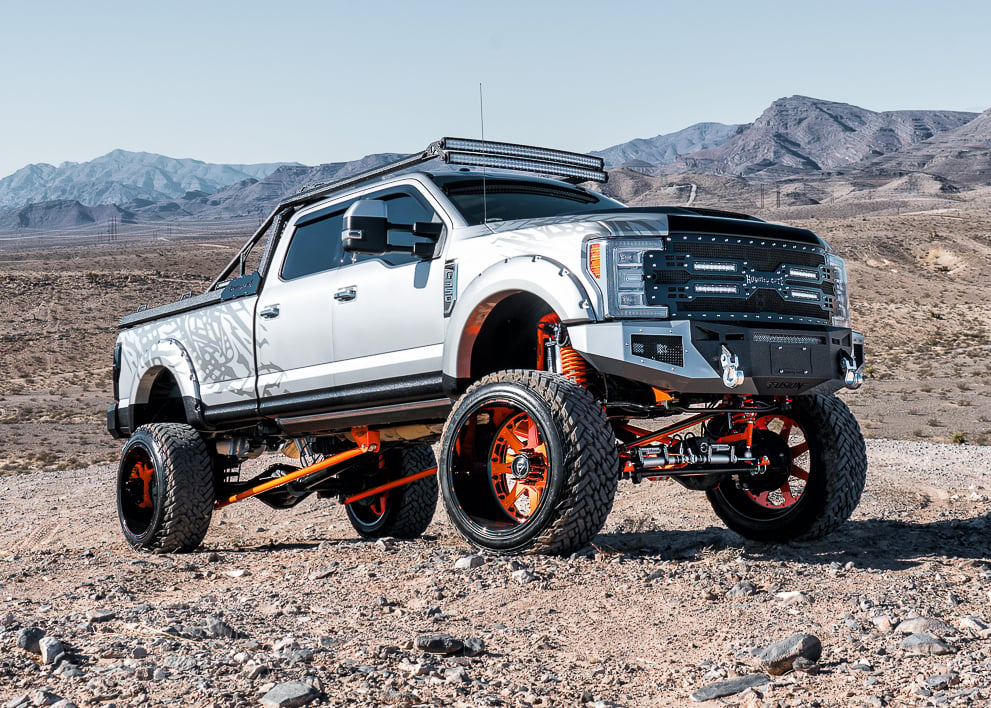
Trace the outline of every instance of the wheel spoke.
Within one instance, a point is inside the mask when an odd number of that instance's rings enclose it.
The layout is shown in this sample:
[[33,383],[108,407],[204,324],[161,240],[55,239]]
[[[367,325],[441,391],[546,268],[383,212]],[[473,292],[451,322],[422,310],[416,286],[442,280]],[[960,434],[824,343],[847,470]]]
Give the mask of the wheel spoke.
[[809,449],[809,445],[807,441],[802,443],[791,447],[792,456],[796,458],[807,452]]
[[790,419],[782,419],[782,427],[780,435],[786,442],[788,440],[792,429],[793,423]]
[[785,482],[780,489],[783,497],[783,506],[790,506],[796,502],[797,498],[793,496],[789,483]]
[[541,491],[535,487],[527,484],[525,487],[529,503],[529,510],[527,516],[532,516],[536,511],[541,495]]
[[505,498],[501,500],[504,507],[508,510],[513,509],[523,489],[523,485],[517,482],[518,483],[514,483],[513,487]]
[[809,472],[801,467],[797,465],[793,465],[791,472],[792,476],[796,477],[804,481],[808,481],[809,477]]
[[528,430],[527,431],[526,447],[531,450],[535,450],[540,443],[539,432],[538,427],[535,421],[531,419],[527,419]]

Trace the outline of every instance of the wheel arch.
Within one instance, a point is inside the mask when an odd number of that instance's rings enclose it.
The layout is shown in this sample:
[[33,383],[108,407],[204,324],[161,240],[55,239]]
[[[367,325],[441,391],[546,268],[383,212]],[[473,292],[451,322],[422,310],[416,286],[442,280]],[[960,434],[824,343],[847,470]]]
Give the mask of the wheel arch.
[[[458,300],[447,327],[448,334],[444,349],[443,372],[449,381],[459,382],[455,388],[464,388],[467,384],[499,369],[510,368],[533,368],[536,358],[520,362],[520,347],[531,349],[536,346],[536,324],[542,316],[553,312],[565,323],[595,321],[595,316],[591,299],[579,279],[566,267],[552,260],[535,256],[508,258],[475,277]],[[511,351],[507,351],[499,335],[506,322],[516,323],[515,337],[526,341]],[[533,342],[529,341],[526,332],[533,332]]]
[[135,378],[130,397],[133,429],[150,422],[168,422],[187,423],[198,427],[203,423],[199,381],[190,356],[181,343],[173,339],[165,339],[157,342],[145,352],[139,361],[137,369],[142,374]]

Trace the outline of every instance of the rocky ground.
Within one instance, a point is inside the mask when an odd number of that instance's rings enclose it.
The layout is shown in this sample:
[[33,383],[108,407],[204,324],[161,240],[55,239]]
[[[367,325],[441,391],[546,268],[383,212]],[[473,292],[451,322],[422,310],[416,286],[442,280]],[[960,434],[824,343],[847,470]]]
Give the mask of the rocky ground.
[[[309,499],[291,511],[274,511],[252,500],[219,510],[201,551],[181,556],[140,556],[129,549],[116,527],[111,466],[0,478],[0,698],[10,706],[42,705],[60,698],[80,706],[195,705],[297,705],[302,693],[328,705],[523,706],[660,706],[693,704],[730,678],[746,677],[758,685],[705,705],[784,706],[985,705],[991,698],[991,582],[988,470],[991,448],[872,439],[869,444],[870,476],[863,503],[848,524],[822,542],[778,546],[751,543],[718,526],[702,495],[668,483],[623,484],[606,527],[589,549],[570,558],[526,557],[511,560],[474,553],[457,537],[440,511],[422,540],[360,541],[336,503]],[[797,669],[755,656],[755,651],[804,633],[818,639],[820,656],[807,644]]]
[[843,394],[867,433],[870,467],[864,500],[850,522],[822,542],[776,546],[751,543],[720,527],[702,495],[668,483],[621,486],[614,510],[591,548],[573,557],[504,559],[471,553],[439,511],[425,538],[415,541],[359,541],[339,505],[313,500],[279,513],[251,500],[218,511],[202,551],[182,556],[143,556],[129,550],[118,531],[113,499],[114,462],[120,447],[104,433],[104,411],[110,400],[110,359],[116,319],[143,303],[157,304],[205,286],[240,243],[225,237],[0,251],[0,660],[0,700],[9,705],[133,706],[166,703],[197,706],[299,705],[628,706],[706,705],[783,706],[986,705],[991,699],[991,525],[988,475],[991,435],[991,329],[984,311],[991,292],[991,225],[985,201],[942,208],[882,210],[861,216],[800,211],[765,216],[811,227],[829,238],[849,263],[855,321],[868,335],[869,381],[860,392]]

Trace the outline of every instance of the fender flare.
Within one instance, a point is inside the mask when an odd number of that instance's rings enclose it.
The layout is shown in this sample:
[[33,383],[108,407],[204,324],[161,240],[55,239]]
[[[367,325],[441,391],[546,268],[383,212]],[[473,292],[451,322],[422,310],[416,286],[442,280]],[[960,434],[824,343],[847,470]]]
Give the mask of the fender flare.
[[143,353],[137,364],[136,370],[143,373],[136,377],[130,393],[130,404],[132,408],[148,403],[154,382],[162,371],[168,371],[178,386],[186,409],[187,421],[194,426],[202,425],[202,404],[199,381],[191,357],[183,345],[176,339],[169,338],[157,341]]
[[567,267],[553,260],[540,256],[519,256],[505,259],[474,276],[457,301],[447,324],[443,358],[443,372],[446,378],[468,378],[470,374],[472,349],[483,324],[493,308],[506,298],[517,293],[527,293],[544,301],[560,318],[564,324],[596,320],[591,298],[579,278]]

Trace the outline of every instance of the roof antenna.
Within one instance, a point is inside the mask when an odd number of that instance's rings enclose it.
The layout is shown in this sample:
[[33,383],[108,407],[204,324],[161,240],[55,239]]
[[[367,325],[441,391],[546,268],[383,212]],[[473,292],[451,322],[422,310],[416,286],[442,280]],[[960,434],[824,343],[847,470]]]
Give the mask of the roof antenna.
[[[484,124],[483,84],[479,81],[479,100],[480,116],[481,140],[485,141]],[[487,225],[487,196],[486,173],[486,169],[483,165],[482,170],[483,194],[483,224]]]

